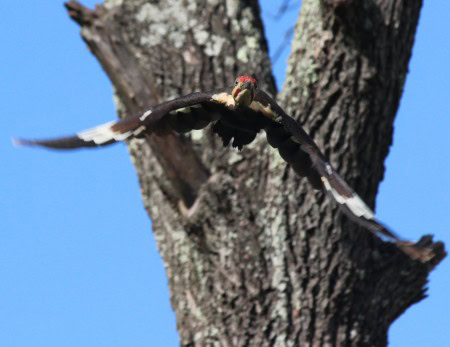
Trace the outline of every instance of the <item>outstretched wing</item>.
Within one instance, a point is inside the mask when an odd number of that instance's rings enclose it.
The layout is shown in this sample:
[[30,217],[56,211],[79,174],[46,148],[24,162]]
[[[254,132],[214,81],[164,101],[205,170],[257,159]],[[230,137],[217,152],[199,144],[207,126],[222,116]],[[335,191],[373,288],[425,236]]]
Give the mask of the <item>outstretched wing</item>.
[[46,140],[37,140],[15,139],[15,143],[21,145],[41,146],[56,149],[70,149],[102,146],[133,137],[141,137],[159,131],[164,133],[168,128],[180,133],[205,127],[214,122],[213,131],[221,137],[225,145],[231,142],[234,147],[241,148],[252,141],[261,129],[265,130],[269,144],[278,150],[282,158],[289,163],[297,174],[307,177],[315,188],[325,190],[330,197],[336,201],[345,214],[358,224],[377,234],[381,234],[395,241],[398,246],[414,259],[428,261],[433,254],[429,248],[402,241],[391,231],[375,219],[373,212],[334,169],[315,143],[296,120],[286,114],[276,102],[263,91],[258,90],[252,103],[247,107],[237,106],[231,94],[232,87],[206,93],[193,93],[155,106],[140,115],[128,117],[118,121],[106,123],[91,129],[83,131],[72,136]]
[[263,91],[258,90],[250,107],[236,107],[229,88],[205,93],[194,93],[163,103],[151,108],[142,114],[103,124],[94,128],[83,131],[72,136],[46,140],[16,140],[16,144],[41,146],[56,149],[70,149],[103,146],[132,137],[139,137],[169,128],[177,132],[182,133],[197,129],[201,129],[215,121],[213,131],[218,134],[226,145],[233,139],[232,145],[239,148],[251,142],[261,129],[265,129],[268,142],[272,147],[277,148],[282,158],[301,176],[306,176],[315,188],[325,190],[351,219],[375,233],[380,233],[394,240],[398,240],[397,236],[376,220],[372,211],[338,174],[332,167],[313,140],[294,119],[286,114],[276,102]]
[[277,103],[263,91],[258,91],[255,97],[253,108],[263,113],[273,120],[265,129],[268,142],[272,147],[277,148],[282,158],[291,165],[294,170],[301,176],[306,176],[315,188],[323,187],[326,192],[332,199],[336,201],[345,214],[358,224],[366,228],[375,233],[381,234],[392,240],[399,240],[399,237],[374,218],[374,213],[334,169],[312,139],[295,119],[287,115]]
[[233,106],[228,89],[224,89],[205,93],[194,93],[169,101],[163,103],[151,108],[142,114],[135,116],[130,116],[118,121],[109,122],[101,125],[78,133],[72,136],[42,140],[14,139],[14,142],[19,145],[41,146],[54,149],[75,149],[83,147],[95,147],[107,145],[133,137],[143,137],[144,135],[159,131],[163,131],[168,128],[180,133],[188,132],[194,129],[201,129],[207,126],[208,124],[221,118],[224,113],[229,112],[229,108]]

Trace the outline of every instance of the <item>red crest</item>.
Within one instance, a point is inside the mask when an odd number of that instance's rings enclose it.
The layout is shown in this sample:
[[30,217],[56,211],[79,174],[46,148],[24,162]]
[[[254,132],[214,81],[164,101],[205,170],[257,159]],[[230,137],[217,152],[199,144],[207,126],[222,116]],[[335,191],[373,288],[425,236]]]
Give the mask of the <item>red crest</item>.
[[253,83],[256,84],[257,84],[257,80],[254,78],[250,76],[239,76],[239,81],[243,83],[248,81]]

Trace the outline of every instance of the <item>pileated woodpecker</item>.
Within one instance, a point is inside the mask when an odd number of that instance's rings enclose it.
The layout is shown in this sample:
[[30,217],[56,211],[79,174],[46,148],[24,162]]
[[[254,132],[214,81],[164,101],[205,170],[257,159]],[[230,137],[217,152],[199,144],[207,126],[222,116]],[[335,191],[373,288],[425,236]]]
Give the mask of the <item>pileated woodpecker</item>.
[[164,130],[169,128],[178,133],[184,133],[196,129],[202,129],[212,123],[212,131],[222,139],[225,147],[230,143],[239,149],[252,142],[261,130],[265,131],[268,143],[279,151],[280,156],[288,163],[298,175],[307,177],[315,189],[323,189],[353,221],[374,233],[383,235],[393,241],[411,257],[423,261],[428,260],[432,255],[431,249],[417,246],[401,239],[376,219],[373,212],[334,169],[312,139],[304,130],[298,122],[284,112],[282,108],[266,93],[258,88],[258,84],[255,78],[248,76],[238,76],[233,86],[209,92],[197,92],[162,103],[151,108],[140,115],[127,117],[121,120],[111,122],[80,132],[73,136],[46,140],[15,139],[16,144],[47,147],[54,149],[71,149],[102,146],[133,137],[140,138],[153,134],[164,134]]

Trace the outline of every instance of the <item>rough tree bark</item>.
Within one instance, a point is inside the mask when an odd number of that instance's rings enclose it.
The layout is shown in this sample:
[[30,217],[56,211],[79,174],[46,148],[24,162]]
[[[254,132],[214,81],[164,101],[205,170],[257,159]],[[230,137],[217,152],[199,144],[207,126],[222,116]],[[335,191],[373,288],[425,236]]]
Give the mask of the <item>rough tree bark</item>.
[[[176,135],[129,141],[129,149],[139,177],[144,204],[153,222],[153,230],[166,268],[181,344],[187,346],[386,346],[388,326],[408,307],[423,298],[428,273],[445,255],[442,245],[435,242],[436,256],[427,265],[413,261],[391,244],[384,242],[347,220],[321,192],[313,191],[307,182],[297,177],[265,142],[263,135],[241,152],[222,147],[219,139],[207,131],[183,137]],[[366,201],[373,207],[378,185],[384,174],[384,161],[391,143],[394,118],[403,88],[422,0],[321,0],[304,0],[293,43],[286,82],[279,96],[280,103],[305,126],[339,171]],[[258,76],[261,88],[276,94],[257,0],[109,0],[92,12],[73,0],[66,5],[72,18],[80,24],[82,36],[109,76],[115,88],[120,116],[135,113],[166,99],[194,91],[229,85],[240,72]]]

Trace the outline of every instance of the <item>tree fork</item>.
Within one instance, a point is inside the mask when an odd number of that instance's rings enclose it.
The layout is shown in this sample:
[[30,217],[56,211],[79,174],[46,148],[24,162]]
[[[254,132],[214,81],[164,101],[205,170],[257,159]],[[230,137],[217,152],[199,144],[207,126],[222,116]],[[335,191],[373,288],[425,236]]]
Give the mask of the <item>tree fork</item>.
[[[166,268],[181,344],[187,346],[220,345],[226,346],[323,345],[386,346],[388,327],[406,308],[422,299],[428,274],[445,255],[443,245],[425,237],[422,242],[434,248],[436,256],[425,264],[413,261],[391,244],[383,242],[366,231],[357,228],[330,205],[321,192],[315,192],[292,172],[263,141],[258,141],[241,152],[222,148],[215,138],[205,131],[200,139],[171,135],[167,137],[152,136],[145,142],[132,140],[128,146],[139,176],[144,203],[153,221],[153,230]],[[394,3],[388,0],[354,1],[304,0],[289,63],[287,78],[279,99],[289,112],[302,122],[329,156],[336,168],[372,206],[384,169],[383,163],[391,143],[393,122],[403,87],[422,1],[401,0]],[[109,1],[92,12],[73,0],[66,4],[72,18],[80,24],[82,36],[109,76],[119,99],[119,112],[125,114],[138,112],[169,97],[230,84],[239,72],[253,73],[259,78],[261,87],[274,95],[275,89],[257,1]],[[190,210],[183,214],[176,203],[181,199]]]
[[[82,26],[82,36],[92,52],[97,58],[113,83],[115,90],[126,110],[126,114],[134,114],[141,113],[151,105],[157,104],[163,101],[154,82],[140,71],[139,63],[126,43],[125,39],[116,23],[108,19],[115,16],[113,9],[109,13],[103,6],[97,6],[96,11],[91,11],[74,0],[65,4],[71,18]],[[147,140],[161,164],[174,192],[172,199],[180,199],[189,207],[193,205],[200,186],[207,181],[209,173],[192,148],[191,144],[187,143],[184,138],[176,136],[171,132],[164,137],[156,136],[147,137]]]

